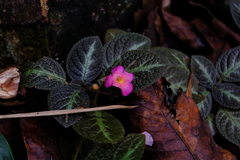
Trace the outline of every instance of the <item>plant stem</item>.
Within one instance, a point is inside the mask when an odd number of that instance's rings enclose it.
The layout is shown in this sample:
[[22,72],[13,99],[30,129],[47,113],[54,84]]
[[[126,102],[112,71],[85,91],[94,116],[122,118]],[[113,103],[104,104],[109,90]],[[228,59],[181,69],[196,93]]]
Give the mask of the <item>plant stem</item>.
[[43,111],[39,112],[23,113],[16,114],[0,115],[0,119],[13,118],[17,118],[32,117],[49,116],[60,115],[69,114],[73,114],[86,112],[99,111],[104,110],[121,109],[131,109],[136,107],[138,106],[134,106],[116,105],[109,105],[111,106],[106,106],[90,108],[80,108],[65,110],[59,110]]
[[99,105],[97,105],[97,101],[99,94],[99,93],[98,91],[95,95],[93,102],[94,105],[97,106]]

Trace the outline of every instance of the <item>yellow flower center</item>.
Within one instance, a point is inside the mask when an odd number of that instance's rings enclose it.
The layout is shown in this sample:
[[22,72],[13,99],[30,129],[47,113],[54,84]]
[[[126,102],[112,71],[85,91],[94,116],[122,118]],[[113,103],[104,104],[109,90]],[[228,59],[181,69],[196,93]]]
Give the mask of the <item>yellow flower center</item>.
[[123,83],[125,81],[121,78],[117,77],[116,79],[118,83]]

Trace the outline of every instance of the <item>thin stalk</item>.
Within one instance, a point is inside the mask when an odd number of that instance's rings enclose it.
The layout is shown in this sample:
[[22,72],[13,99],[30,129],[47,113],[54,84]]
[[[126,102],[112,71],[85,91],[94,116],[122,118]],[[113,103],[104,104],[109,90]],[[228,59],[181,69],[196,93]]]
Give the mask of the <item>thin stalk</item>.
[[95,95],[93,102],[94,105],[97,106],[99,106],[97,104],[97,100],[99,96],[99,92],[98,91]]
[[13,118],[18,118],[33,117],[50,116],[60,115],[69,114],[74,114],[78,113],[89,112],[105,110],[122,109],[131,109],[136,107],[138,106],[134,106],[116,105],[109,105],[111,106],[106,106],[90,108],[78,107],[80,108],[65,110],[59,110],[43,111],[39,112],[23,113],[16,114],[0,115],[0,119]]

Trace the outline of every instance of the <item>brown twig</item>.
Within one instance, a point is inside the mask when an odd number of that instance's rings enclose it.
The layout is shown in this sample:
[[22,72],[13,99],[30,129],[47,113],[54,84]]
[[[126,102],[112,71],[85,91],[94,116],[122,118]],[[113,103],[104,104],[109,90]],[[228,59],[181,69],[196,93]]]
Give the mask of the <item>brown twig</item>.
[[105,110],[122,109],[131,109],[136,107],[138,106],[132,106],[116,105],[112,105],[110,106],[106,106],[90,108],[79,109],[63,110],[59,110],[43,111],[39,112],[23,113],[16,114],[0,115],[0,119],[13,118],[17,118],[32,117],[49,116],[61,115],[68,114],[73,114],[87,112],[98,111]]

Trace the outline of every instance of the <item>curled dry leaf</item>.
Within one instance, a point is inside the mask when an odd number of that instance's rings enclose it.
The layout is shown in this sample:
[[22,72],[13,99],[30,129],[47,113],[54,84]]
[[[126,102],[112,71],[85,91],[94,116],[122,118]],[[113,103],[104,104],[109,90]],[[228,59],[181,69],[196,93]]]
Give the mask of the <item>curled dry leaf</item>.
[[220,55],[231,48],[230,44],[225,40],[224,40],[217,35],[214,31],[210,29],[208,25],[203,21],[201,19],[195,18],[191,23],[201,32],[204,37],[213,50],[214,52],[214,53],[207,56],[211,61],[215,64]]
[[221,37],[227,37],[227,36],[231,37],[232,40],[238,45],[240,45],[240,35],[235,32],[229,28],[226,24],[222,23],[221,21],[214,17],[213,16],[212,24],[213,26]]
[[196,34],[193,28],[190,23],[184,20],[180,17],[174,15],[169,12],[170,8],[169,8],[171,4],[169,1],[170,0],[164,0],[163,2],[162,11],[163,17],[165,20],[170,30],[181,40],[188,43],[190,46],[196,49],[197,49],[201,48],[205,46],[202,41],[200,37]]
[[157,17],[159,17],[158,13],[157,15],[157,11],[155,8],[155,10],[150,12],[148,15],[148,25],[147,30],[146,28],[143,32],[143,36],[144,35],[150,38],[151,40],[151,46],[156,46],[158,42],[157,41],[157,28],[155,24]]
[[219,51],[219,48],[222,48],[218,46],[220,46],[224,45],[224,41],[218,37],[218,35],[213,32],[207,25],[203,20],[196,18],[191,22],[191,23],[197,27],[195,28],[199,28],[198,29],[203,35],[206,39],[211,47],[215,50],[217,50],[217,47]]
[[214,63],[214,64],[221,55],[234,46],[236,46],[240,45],[240,35],[235,32],[228,27],[227,25],[222,22],[216,17],[215,17],[207,7],[201,4],[190,1],[189,3],[194,6],[196,6],[206,10],[208,13],[211,18],[212,16],[212,24],[207,24],[207,22],[198,18],[192,19],[191,24],[195,26],[204,37],[205,39],[213,50],[213,53],[206,56]]
[[136,97],[134,103],[135,105],[139,105],[139,107],[133,109],[133,114],[131,117],[132,124],[135,131],[140,133],[146,131],[152,135],[154,142],[153,146],[146,146],[145,151],[145,155],[147,159],[156,160],[182,159],[191,160],[196,159],[227,160],[237,160],[229,151],[223,149],[217,145],[214,141],[210,130],[206,123],[203,120],[201,116],[198,108],[194,101],[189,97],[182,93],[175,104],[175,108],[176,114],[173,115],[169,110],[169,108],[165,105],[168,98],[165,91],[167,83],[165,79],[161,78],[157,82],[143,90],[136,93]]
[[[200,7],[206,10],[212,18],[212,26],[220,37],[227,39],[229,39],[226,37],[230,37],[231,40],[234,41],[235,45],[240,45],[240,35],[232,30],[232,29],[228,28],[230,27],[228,26],[222,22],[210,12],[212,11],[208,9],[208,8],[201,4],[193,2],[194,1],[189,1],[189,2],[191,5]],[[196,27],[198,27],[197,25]],[[229,41],[228,43],[230,43]]]
[[9,67],[0,73],[0,98],[7,99],[15,97],[17,94],[18,89],[20,80],[20,75],[18,71],[18,68],[14,67]]

